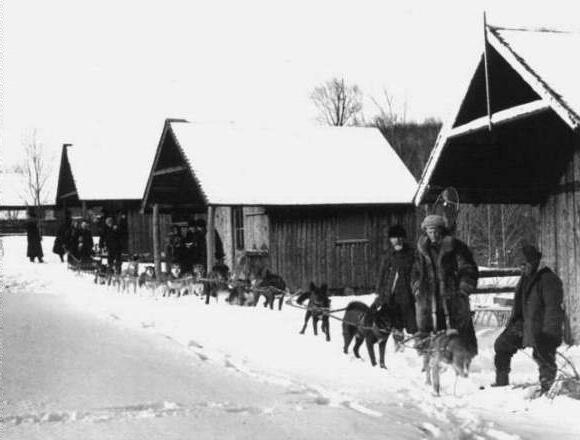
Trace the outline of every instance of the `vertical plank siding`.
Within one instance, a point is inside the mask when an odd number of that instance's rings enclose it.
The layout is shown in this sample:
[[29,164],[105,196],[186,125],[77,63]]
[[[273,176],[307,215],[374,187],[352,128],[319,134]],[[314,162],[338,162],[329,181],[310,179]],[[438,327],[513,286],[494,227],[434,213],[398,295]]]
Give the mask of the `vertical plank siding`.
[[[149,254],[153,255],[153,241],[152,214],[142,214],[137,210],[130,210],[127,214],[129,240],[128,241],[128,250],[130,254]],[[165,240],[170,231],[171,221],[171,216],[166,214],[159,214],[159,228],[162,250],[165,243]]]
[[341,291],[346,287],[350,287],[361,293],[369,292],[373,289],[380,259],[385,245],[384,230],[391,225],[400,223],[408,230],[411,243],[415,242],[416,224],[414,207],[398,207],[396,208],[364,208],[365,218],[366,240],[337,242],[339,225],[342,219],[352,211],[344,212],[339,209],[331,211],[303,210],[298,214],[270,213],[270,249],[272,269],[283,276],[291,289],[306,288],[311,281],[318,284],[327,283],[332,290]]
[[556,190],[540,207],[540,245],[543,255],[544,262],[556,272],[562,280],[564,291],[564,305],[566,312],[565,337],[567,342],[578,344],[580,340],[580,190],[578,183],[580,179],[580,143],[577,135],[574,139],[574,153],[567,165]]
[[[574,290],[569,292],[569,306],[568,313],[570,317],[571,334],[571,338],[576,344],[580,343],[580,188],[576,187],[571,198],[574,206],[572,213],[572,228],[571,232],[574,237],[569,237],[574,245],[574,261],[571,262],[575,271],[575,275]],[[576,136],[575,149],[573,161],[574,181],[579,183],[580,179],[580,136]]]

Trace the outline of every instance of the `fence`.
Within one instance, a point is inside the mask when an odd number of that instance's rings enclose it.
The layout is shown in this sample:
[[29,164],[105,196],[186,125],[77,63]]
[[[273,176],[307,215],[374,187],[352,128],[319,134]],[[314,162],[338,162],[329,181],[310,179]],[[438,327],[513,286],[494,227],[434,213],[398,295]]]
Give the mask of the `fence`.
[[503,327],[507,322],[511,313],[516,285],[521,275],[521,270],[516,268],[508,268],[504,269],[492,268],[480,268],[478,286],[471,298],[474,315],[474,323],[483,326],[494,326]]

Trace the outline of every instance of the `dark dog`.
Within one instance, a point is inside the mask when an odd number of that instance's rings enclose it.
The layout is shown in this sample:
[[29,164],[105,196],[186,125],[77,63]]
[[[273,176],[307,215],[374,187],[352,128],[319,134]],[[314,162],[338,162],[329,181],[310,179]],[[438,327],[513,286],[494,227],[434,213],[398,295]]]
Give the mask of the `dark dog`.
[[278,310],[281,310],[285,294],[287,293],[286,288],[286,284],[282,277],[271,272],[267,268],[257,273],[252,273],[250,277],[252,288],[256,293],[256,305],[260,296],[263,295],[265,299],[264,306],[273,309],[274,305],[274,301],[278,298],[279,302]]
[[318,288],[312,281],[308,291],[299,295],[296,302],[301,305],[308,297],[309,300],[303,326],[299,334],[304,334],[309,320],[312,317],[314,334],[317,335],[318,320],[321,320],[321,330],[326,336],[326,340],[330,342],[329,316],[327,313],[323,313],[323,310],[328,310],[330,307],[330,300],[327,291],[327,285],[323,284]]
[[228,286],[229,270],[228,266],[222,263],[218,263],[213,266],[212,271],[208,275],[208,280],[204,284],[205,303],[208,305],[212,296],[218,301],[218,297],[223,293],[227,295],[229,299],[230,294]]
[[378,342],[379,346],[380,362],[380,367],[385,369],[385,350],[386,344],[393,328],[391,314],[389,310],[384,306],[376,310],[361,302],[354,301],[348,304],[344,317],[342,326],[344,341],[344,354],[348,353],[348,348],[353,338],[356,339],[353,351],[356,357],[360,358],[359,350],[364,340],[366,344],[370,359],[373,366],[377,364],[374,351],[374,344]]
[[436,395],[440,395],[440,372],[450,365],[456,373],[456,379],[460,377],[468,377],[469,369],[472,360],[475,355],[463,338],[458,334],[456,330],[449,330],[447,331],[442,331],[425,339],[422,344],[419,344],[420,350],[423,354],[423,365],[426,376],[426,384],[432,385]]

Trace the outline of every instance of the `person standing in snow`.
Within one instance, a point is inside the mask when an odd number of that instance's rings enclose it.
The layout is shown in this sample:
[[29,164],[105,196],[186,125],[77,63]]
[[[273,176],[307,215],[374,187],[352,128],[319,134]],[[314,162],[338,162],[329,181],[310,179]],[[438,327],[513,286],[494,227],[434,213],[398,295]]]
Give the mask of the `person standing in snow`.
[[42,239],[37,223],[37,215],[32,211],[28,211],[28,221],[26,222],[27,238],[27,256],[30,260],[30,262],[34,262],[37,257],[39,263],[43,263],[43,252],[41,243]]
[[449,234],[444,216],[436,215],[428,215],[422,223],[421,227],[424,233],[419,239],[417,246],[418,252],[412,275],[412,288],[416,303],[416,313],[418,329],[420,333],[427,333],[453,329],[457,331],[464,342],[473,355],[477,354],[477,341],[470,311],[469,295],[476,289],[478,277],[478,269],[471,252],[466,244]]
[[64,262],[64,255],[67,251],[67,236],[69,232],[71,225],[70,213],[67,211],[65,211],[63,223],[59,227],[57,231],[53,246],[53,253],[57,254],[62,262]]
[[376,286],[377,297],[371,307],[375,308],[386,306],[391,310],[396,321],[393,326],[400,331],[404,329],[410,334],[414,334],[417,330],[414,299],[411,289],[411,274],[416,252],[405,242],[407,235],[405,230],[400,224],[388,228],[389,249],[382,255]]
[[512,356],[521,348],[533,347],[533,357],[538,365],[541,388],[541,393],[547,392],[553,384],[557,370],[555,358],[557,347],[562,343],[562,328],[564,319],[563,304],[563,291],[562,282],[558,276],[547,267],[539,268],[542,254],[532,245],[523,245],[522,250],[524,261],[522,265],[522,276],[516,288],[512,313],[505,330],[499,335],[494,344],[495,353],[496,381],[492,386],[505,386],[509,384],[509,375]]

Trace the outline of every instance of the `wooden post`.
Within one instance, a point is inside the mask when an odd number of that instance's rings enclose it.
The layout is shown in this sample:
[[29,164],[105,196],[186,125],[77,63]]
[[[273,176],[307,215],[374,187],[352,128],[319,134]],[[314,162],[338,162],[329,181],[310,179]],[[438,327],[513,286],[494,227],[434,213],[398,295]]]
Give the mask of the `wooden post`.
[[161,273],[161,263],[160,248],[159,225],[159,206],[156,202],[153,206],[152,225],[153,244],[154,264],[156,276],[159,277]]
[[87,215],[87,208],[86,201],[82,201],[81,216],[82,214],[83,219],[86,219]]
[[[235,208],[232,205],[229,209],[230,215],[230,223],[229,228],[230,226],[231,246],[230,245],[231,253],[231,267],[232,273],[237,273],[238,267],[237,268],[236,247],[236,235],[234,215]],[[226,237],[222,237],[222,242],[225,242],[224,239]]]
[[215,233],[214,222],[215,210],[213,206],[209,204],[207,212],[207,226],[206,239],[207,261],[207,268],[208,272],[211,271],[214,265],[215,255]]

